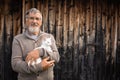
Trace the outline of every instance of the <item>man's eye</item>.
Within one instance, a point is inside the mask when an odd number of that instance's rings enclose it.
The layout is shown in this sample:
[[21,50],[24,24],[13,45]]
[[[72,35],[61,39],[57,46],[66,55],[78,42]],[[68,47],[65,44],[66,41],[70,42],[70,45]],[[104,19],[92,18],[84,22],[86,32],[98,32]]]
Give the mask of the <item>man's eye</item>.
[[31,20],[34,20],[34,17],[30,17]]
[[36,20],[40,20],[40,18],[36,18]]
[[30,20],[34,20],[34,19],[38,21],[39,20],[41,20],[41,18],[39,18],[29,17]]

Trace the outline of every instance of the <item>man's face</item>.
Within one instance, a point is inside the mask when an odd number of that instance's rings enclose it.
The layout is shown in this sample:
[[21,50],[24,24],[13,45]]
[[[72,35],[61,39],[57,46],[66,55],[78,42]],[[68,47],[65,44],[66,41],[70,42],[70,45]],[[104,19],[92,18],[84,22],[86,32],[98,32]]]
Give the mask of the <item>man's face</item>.
[[26,25],[29,32],[36,35],[37,34],[39,33],[40,28],[42,24],[42,20],[40,16],[42,15],[39,13],[29,13],[28,19],[27,17],[26,20]]

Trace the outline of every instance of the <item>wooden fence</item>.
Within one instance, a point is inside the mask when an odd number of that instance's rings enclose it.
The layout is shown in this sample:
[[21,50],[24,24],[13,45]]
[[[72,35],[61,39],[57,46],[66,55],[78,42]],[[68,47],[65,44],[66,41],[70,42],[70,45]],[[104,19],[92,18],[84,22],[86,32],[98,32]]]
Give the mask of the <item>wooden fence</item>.
[[120,64],[120,1],[118,0],[1,0],[0,3],[0,80],[16,80],[17,73],[13,72],[11,66],[11,53],[12,41],[15,35],[16,35],[23,32],[24,30],[24,15],[25,11],[33,7],[35,7],[39,9],[42,13],[43,17],[43,25],[42,27],[43,31],[53,34],[55,37],[57,46],[61,57],[60,62],[56,65],[55,70],[55,80],[120,80],[120,68],[119,70]]

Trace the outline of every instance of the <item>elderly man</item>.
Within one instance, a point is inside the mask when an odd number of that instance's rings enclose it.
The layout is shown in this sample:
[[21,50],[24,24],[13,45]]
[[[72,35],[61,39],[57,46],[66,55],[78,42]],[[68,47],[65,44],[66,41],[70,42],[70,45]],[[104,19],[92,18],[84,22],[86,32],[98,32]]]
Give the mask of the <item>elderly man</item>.
[[[55,63],[59,62],[60,57],[56,46],[54,37],[50,34],[44,32],[40,30],[42,23],[42,16],[41,12],[37,9],[36,8],[32,8],[26,12],[25,17],[25,31],[21,34],[18,35],[14,37],[12,48],[12,54],[11,61],[12,67],[14,71],[18,72],[18,80],[53,80],[54,78],[53,67],[54,69]],[[40,46],[41,46],[42,42],[45,41],[45,38],[51,38],[51,43],[50,47],[52,51],[53,52],[50,52],[47,50],[43,48],[36,48]],[[35,62],[37,58],[41,58],[41,61],[39,63],[32,65],[33,60]],[[29,64],[28,66],[28,62],[30,62]]]

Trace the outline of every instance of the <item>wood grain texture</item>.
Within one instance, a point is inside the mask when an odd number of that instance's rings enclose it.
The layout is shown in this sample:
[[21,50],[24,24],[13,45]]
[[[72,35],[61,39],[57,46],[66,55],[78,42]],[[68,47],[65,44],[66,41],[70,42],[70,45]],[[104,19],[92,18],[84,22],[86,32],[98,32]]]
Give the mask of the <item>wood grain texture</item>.
[[[119,52],[120,40],[120,2],[115,0],[17,0],[19,1],[13,0],[2,0],[0,4],[0,58],[0,70],[3,69],[0,73],[0,80],[2,79],[7,80],[16,80],[16,73],[12,71],[11,64],[10,66],[10,61],[12,42],[13,38],[18,34],[24,32],[24,26],[25,28],[24,19],[24,15],[26,11],[27,10],[33,7],[38,8],[41,12],[43,17],[43,21],[42,30],[49,33],[53,34],[55,38],[58,49],[60,53],[61,58],[60,62],[56,65],[55,70],[55,80],[109,80],[118,80],[120,79],[119,74],[120,70],[118,68],[116,69],[113,67],[117,67],[117,64],[115,66],[115,63],[120,63],[120,57],[118,53]],[[8,75],[7,71],[14,74],[14,76]],[[8,58],[8,60],[5,59]]]

